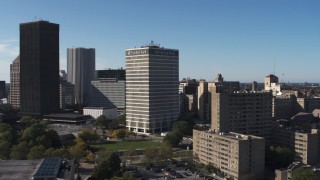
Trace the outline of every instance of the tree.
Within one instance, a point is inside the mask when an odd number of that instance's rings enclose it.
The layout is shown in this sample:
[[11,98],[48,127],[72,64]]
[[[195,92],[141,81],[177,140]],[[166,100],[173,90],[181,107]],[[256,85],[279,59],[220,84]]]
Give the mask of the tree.
[[87,130],[83,130],[82,132],[78,133],[78,138],[82,139],[83,141],[87,143],[89,142],[98,140],[99,137],[98,137],[97,133],[91,133],[91,132]]
[[61,143],[60,138],[58,134],[55,130],[51,129],[49,129],[48,131],[47,129],[46,135],[51,141],[51,147],[58,148],[62,147],[61,146]]
[[172,131],[176,131],[180,132],[184,135],[192,135],[193,128],[192,128],[193,126],[186,121],[176,121],[173,125]]
[[278,146],[276,147],[270,146],[270,147],[266,149],[266,162],[275,168],[279,168],[286,167],[292,163],[294,159],[294,152],[289,149],[290,148]]
[[172,158],[173,153],[172,150],[171,146],[170,146],[167,144],[163,144],[159,147],[161,148],[158,148],[159,159],[162,160],[166,160],[170,158]]
[[121,161],[119,157],[116,153],[110,153],[109,157],[101,162],[101,163],[96,166],[94,171],[93,176],[96,179],[109,179],[120,170],[121,167],[120,166]]
[[23,116],[20,120],[20,121],[25,127],[29,127],[30,126],[37,121],[31,118],[33,117],[29,116]]
[[112,121],[110,120],[103,115],[99,115],[101,116],[97,117],[96,121],[96,125],[102,129],[104,131],[107,127],[108,129],[109,123]]
[[12,152],[11,150],[10,157],[13,159],[19,160],[23,160],[27,159],[27,155],[29,151],[28,146],[27,148],[27,143],[23,141],[22,143],[21,141],[18,145],[14,145],[12,148]]
[[292,180],[316,180],[318,179],[316,173],[310,168],[306,168],[300,167],[302,168],[298,168],[293,171]]
[[73,159],[80,160],[80,158],[88,156],[87,155],[87,151],[88,147],[87,146],[82,140],[78,140],[78,142],[74,145],[69,148],[69,153]]
[[183,136],[181,132],[177,131],[174,131],[169,133],[164,137],[163,141],[172,147],[176,146],[180,143],[183,138]]
[[33,124],[30,127],[26,128],[24,132],[23,131],[22,140],[27,141],[34,140],[39,136],[41,136],[45,134],[46,126],[46,124],[41,122],[37,122]]
[[12,143],[13,139],[13,132],[11,126],[9,124],[1,123],[0,124],[0,142],[3,141],[7,141],[11,143]]
[[127,134],[127,129],[116,129],[118,130],[114,130],[112,133],[112,136],[116,138],[121,139],[125,138]]
[[143,161],[148,164],[152,163],[150,162],[158,161],[159,159],[159,152],[158,148],[154,147],[147,147],[149,148],[145,148],[144,153],[144,157]]
[[46,150],[44,154],[45,157],[56,157],[67,158],[69,155],[69,153],[67,149],[65,148],[53,149],[55,148],[50,148]]
[[10,158],[11,147],[11,143],[10,143],[7,141],[2,141],[1,139],[0,144],[0,158],[1,160],[5,160]]
[[35,146],[30,149],[30,151],[27,156],[28,159],[40,159],[44,157],[45,147],[42,145],[37,145],[39,146]]
[[134,158],[134,157],[137,153],[136,154],[136,149],[132,148],[134,147],[129,147],[124,153],[123,155],[125,159],[130,161],[131,165],[132,163],[132,162]]
[[124,113],[125,114],[120,114],[122,115],[118,116],[118,120],[119,124],[124,125],[125,127],[126,123],[126,114]]

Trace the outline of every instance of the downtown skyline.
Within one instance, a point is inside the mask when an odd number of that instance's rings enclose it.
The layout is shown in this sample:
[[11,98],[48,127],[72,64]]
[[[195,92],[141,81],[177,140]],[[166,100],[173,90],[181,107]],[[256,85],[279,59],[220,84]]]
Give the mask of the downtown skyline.
[[211,82],[219,72],[228,80],[232,81],[249,82],[255,81],[262,82],[265,76],[275,71],[281,82],[318,82],[320,59],[320,2],[316,1],[303,2],[299,1],[212,1],[205,0],[199,1],[167,1],[153,2],[144,0],[140,1],[97,1],[93,2],[81,1],[73,2],[55,1],[57,2],[35,0],[24,2],[14,0],[2,2],[0,9],[1,26],[0,33],[0,80],[10,81],[10,65],[19,53],[19,24],[41,19],[60,24],[60,69],[66,70],[67,59],[67,48],[77,47],[96,48],[96,69],[120,68],[125,66],[125,49],[139,47],[148,43],[152,40],[164,47],[179,49],[180,53],[180,72],[179,79],[188,77],[198,79],[202,78]]

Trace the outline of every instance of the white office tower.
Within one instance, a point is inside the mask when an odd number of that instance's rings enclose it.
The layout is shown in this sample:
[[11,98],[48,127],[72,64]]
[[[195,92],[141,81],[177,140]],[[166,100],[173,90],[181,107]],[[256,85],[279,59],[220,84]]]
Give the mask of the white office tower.
[[173,122],[177,120],[179,115],[179,51],[175,49],[169,49],[160,47],[152,42],[151,43],[140,48],[126,49],[126,126],[132,131],[144,133],[157,133],[167,131],[172,127]]

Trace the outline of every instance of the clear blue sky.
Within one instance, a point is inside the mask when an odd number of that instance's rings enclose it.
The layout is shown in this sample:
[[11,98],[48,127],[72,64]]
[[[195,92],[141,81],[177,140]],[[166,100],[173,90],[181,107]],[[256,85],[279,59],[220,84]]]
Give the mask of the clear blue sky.
[[238,80],[242,82],[263,81],[264,76],[274,72],[274,60],[276,65],[275,70],[281,81],[300,82],[319,82],[320,68],[320,0],[297,1],[293,0],[222,0],[162,0],[158,1],[146,0],[113,0],[104,1],[72,0],[68,1],[62,0],[30,0],[26,1],[6,0],[0,2],[0,80],[9,81],[9,65],[19,52],[19,23],[32,21],[36,18],[60,24],[60,69],[66,69],[66,47],[87,47],[96,48],[96,69],[125,67],[125,48],[138,47],[152,40],[167,48],[175,48],[180,50],[180,77],[203,78],[209,81],[214,79],[217,73],[221,73],[226,80]]

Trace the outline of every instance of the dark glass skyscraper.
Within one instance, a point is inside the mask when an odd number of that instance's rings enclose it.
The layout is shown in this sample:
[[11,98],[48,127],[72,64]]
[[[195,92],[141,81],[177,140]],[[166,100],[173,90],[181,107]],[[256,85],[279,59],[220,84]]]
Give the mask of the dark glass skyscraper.
[[57,112],[59,109],[59,25],[45,21],[37,21],[33,22],[25,23],[20,24],[20,88],[21,112],[22,114],[39,115],[47,114]]

